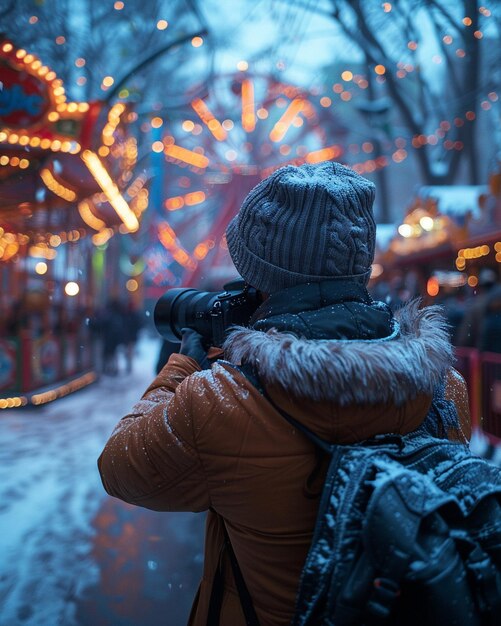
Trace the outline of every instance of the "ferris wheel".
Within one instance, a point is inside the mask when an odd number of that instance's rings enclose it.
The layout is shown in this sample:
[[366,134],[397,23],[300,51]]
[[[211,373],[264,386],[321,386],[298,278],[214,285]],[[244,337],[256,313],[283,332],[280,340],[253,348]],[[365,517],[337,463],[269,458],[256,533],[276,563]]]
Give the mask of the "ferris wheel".
[[163,195],[154,226],[159,243],[150,253],[147,262],[153,281],[160,286],[180,285],[211,288],[233,275],[224,235],[227,224],[238,211],[245,196],[258,182],[283,165],[320,162],[339,158],[342,154],[346,130],[331,112],[322,106],[320,94],[281,82],[270,76],[253,75],[245,70],[235,74],[216,77],[205,97],[193,98],[183,118],[166,121],[162,128],[161,140],[153,144],[154,151],[161,152],[164,160]]

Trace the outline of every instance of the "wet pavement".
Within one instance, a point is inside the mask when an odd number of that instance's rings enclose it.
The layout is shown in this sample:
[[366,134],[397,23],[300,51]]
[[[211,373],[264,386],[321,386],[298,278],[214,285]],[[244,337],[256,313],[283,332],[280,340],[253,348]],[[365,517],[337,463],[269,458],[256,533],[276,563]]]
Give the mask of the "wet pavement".
[[204,515],[183,513],[159,513],[128,505],[106,495],[102,488],[96,464],[97,457],[115,424],[131,408],[154,377],[153,366],[158,353],[159,342],[146,337],[140,342],[133,373],[103,378],[86,389],[41,407],[0,412],[0,624],[36,626],[158,626],[183,626],[186,622],[201,572]]

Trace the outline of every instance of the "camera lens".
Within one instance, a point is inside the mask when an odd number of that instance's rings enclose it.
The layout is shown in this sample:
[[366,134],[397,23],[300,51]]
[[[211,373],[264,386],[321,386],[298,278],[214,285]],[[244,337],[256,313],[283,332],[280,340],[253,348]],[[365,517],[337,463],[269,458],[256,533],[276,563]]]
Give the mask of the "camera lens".
[[169,341],[181,341],[181,328],[192,328],[209,341],[212,335],[212,327],[209,312],[220,293],[203,292],[189,288],[174,288],[167,291],[157,302],[154,312],[154,319],[155,325],[160,335]]

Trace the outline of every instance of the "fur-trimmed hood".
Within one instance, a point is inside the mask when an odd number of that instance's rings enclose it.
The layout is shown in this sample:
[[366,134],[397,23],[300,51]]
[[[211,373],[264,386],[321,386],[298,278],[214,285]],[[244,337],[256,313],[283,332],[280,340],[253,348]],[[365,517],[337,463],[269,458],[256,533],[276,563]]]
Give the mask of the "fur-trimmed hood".
[[419,309],[419,301],[413,301],[400,309],[391,323],[391,332],[384,338],[365,340],[327,340],[307,339],[271,328],[266,332],[249,328],[238,327],[229,334],[224,346],[226,357],[234,363],[246,363],[254,368],[265,385],[278,386],[293,395],[318,401],[330,401],[339,405],[391,403],[400,406],[421,394],[431,395],[454,361],[447,325],[439,306],[431,306]]

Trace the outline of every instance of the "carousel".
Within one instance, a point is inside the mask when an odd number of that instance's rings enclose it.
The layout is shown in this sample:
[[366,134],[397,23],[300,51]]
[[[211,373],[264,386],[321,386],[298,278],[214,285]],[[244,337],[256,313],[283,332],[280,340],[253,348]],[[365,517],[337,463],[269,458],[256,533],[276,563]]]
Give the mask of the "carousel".
[[92,316],[109,300],[121,279],[117,274],[121,267],[130,270],[130,291],[138,291],[137,259],[131,258],[121,240],[135,236],[148,203],[147,175],[134,173],[138,157],[134,128],[137,115],[121,101],[111,106],[101,102],[68,102],[62,81],[38,58],[4,38],[0,43],[0,81],[3,85],[0,100],[0,279],[0,409],[43,404],[81,388],[96,379],[99,363],[92,331]]

